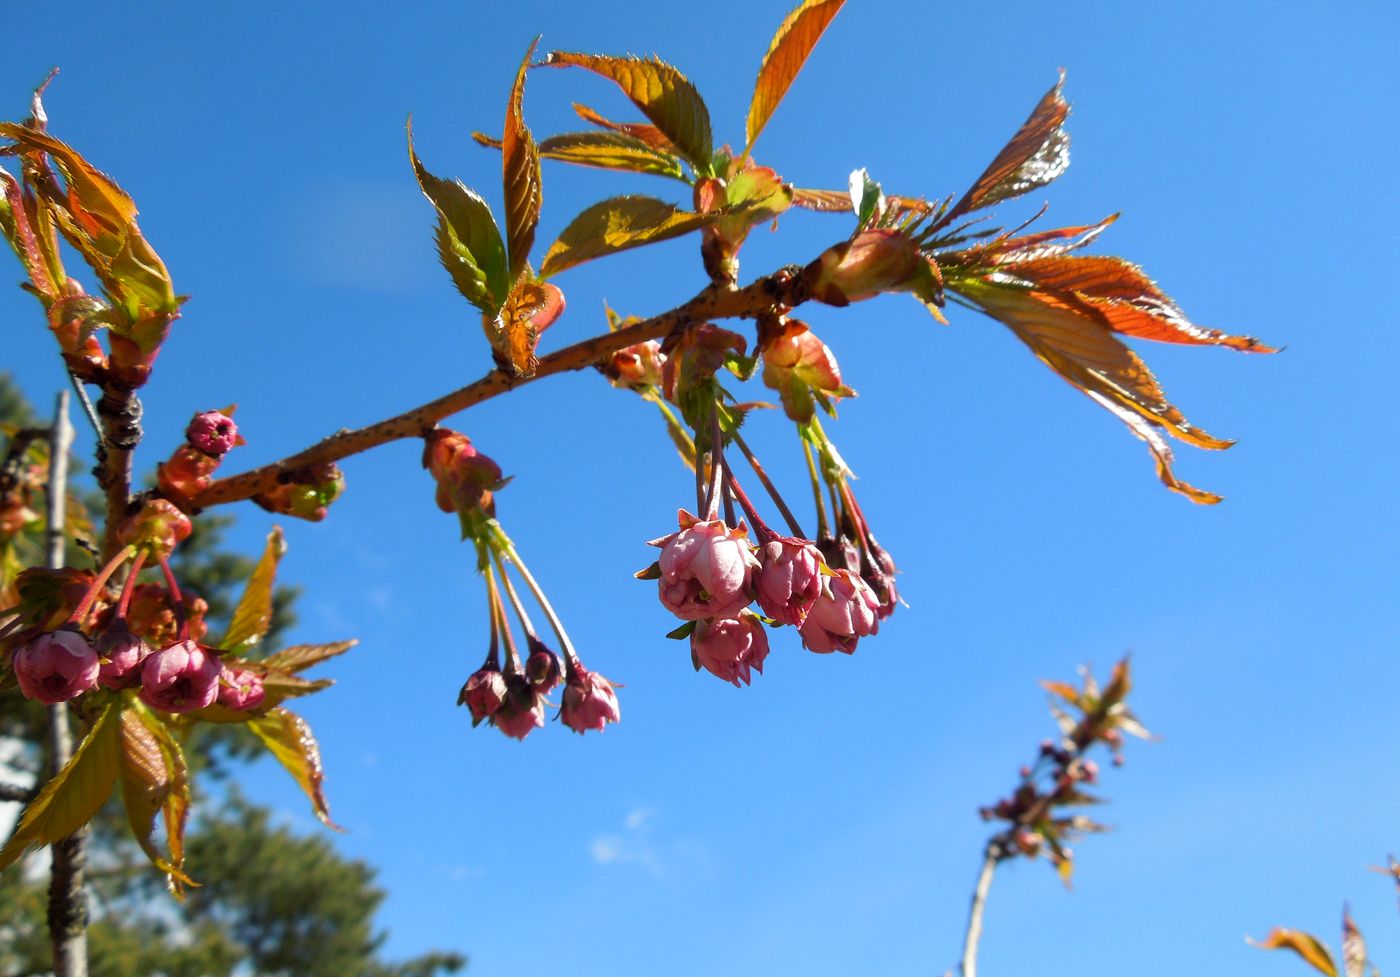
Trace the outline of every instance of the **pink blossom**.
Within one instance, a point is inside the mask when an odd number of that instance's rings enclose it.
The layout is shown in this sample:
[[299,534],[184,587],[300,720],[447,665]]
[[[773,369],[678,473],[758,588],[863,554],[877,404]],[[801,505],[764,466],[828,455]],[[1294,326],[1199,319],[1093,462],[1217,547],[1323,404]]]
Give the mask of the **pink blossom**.
[[507,694],[505,678],[496,666],[487,665],[472,674],[464,685],[459,695],[458,703],[466,705],[471,712],[474,726],[493,715],[502,706]]
[[140,699],[149,706],[165,711],[180,713],[192,711],[209,706],[217,698],[222,665],[217,657],[191,639],[177,642],[148,656],[142,666]]
[[481,508],[489,509],[492,489],[498,487],[502,480],[502,471],[494,461],[477,450],[466,435],[444,428],[437,428],[426,434],[423,466],[428,469],[437,483],[436,501],[441,511],[465,513]]
[[797,421],[809,421],[814,413],[814,390],[833,402],[856,393],[843,383],[838,365],[833,353],[805,323],[794,319],[781,323],[781,331],[770,334],[763,349],[764,368],[762,377],[765,385],[779,392],[787,416]]
[[99,672],[98,656],[85,636],[74,630],[65,629],[39,635],[19,647],[13,654],[12,665],[21,690],[27,698],[50,704],[68,701],[93,688],[97,683]]
[[539,695],[546,695],[559,685],[563,676],[563,666],[559,657],[540,643],[531,641],[531,651],[525,663],[525,674],[532,687]]
[[745,612],[735,619],[711,619],[699,621],[691,636],[691,647],[695,660],[714,675],[737,686],[749,684],[752,669],[762,673],[762,666],[769,650],[768,638],[763,625],[754,614]]
[[106,662],[100,664],[99,681],[102,686],[109,689],[122,689],[135,687],[140,684],[141,678],[140,666],[152,651],[149,645],[138,636],[123,629],[106,631],[97,637],[93,644],[96,654]]
[[491,723],[508,736],[522,740],[536,728],[543,726],[545,721],[543,696],[537,694],[523,674],[513,673],[505,676],[507,693],[502,704],[491,716]]
[[186,429],[185,435],[189,444],[209,456],[219,457],[241,442],[236,425],[231,417],[219,411],[205,411],[195,415]]
[[565,725],[581,734],[590,729],[601,731],[607,723],[620,721],[620,707],[612,684],[604,677],[588,670],[580,663],[576,663],[572,669],[565,688],[560,718]]
[[660,386],[663,381],[663,368],[667,358],[661,351],[661,343],[655,339],[630,346],[616,352],[603,367],[603,372],[615,385],[624,387],[647,386]]
[[760,567],[747,540],[747,530],[742,527],[731,529],[720,519],[700,521],[682,509],[679,515],[681,531],[649,543],[661,548],[659,593],[662,604],[683,620],[699,620],[711,617],[733,617],[753,599],[752,574]]
[[264,701],[265,691],[262,676],[250,670],[225,666],[222,670],[218,685],[217,702],[230,710],[243,711],[255,709]]
[[779,537],[763,545],[759,550],[760,568],[755,576],[755,590],[758,603],[766,615],[784,624],[802,625],[813,603],[821,593],[821,554],[810,541]]
[[839,569],[824,580],[823,593],[817,598],[800,630],[804,646],[813,652],[824,653],[839,651],[849,654],[854,651],[859,638],[878,632],[879,600],[869,586],[851,570]]

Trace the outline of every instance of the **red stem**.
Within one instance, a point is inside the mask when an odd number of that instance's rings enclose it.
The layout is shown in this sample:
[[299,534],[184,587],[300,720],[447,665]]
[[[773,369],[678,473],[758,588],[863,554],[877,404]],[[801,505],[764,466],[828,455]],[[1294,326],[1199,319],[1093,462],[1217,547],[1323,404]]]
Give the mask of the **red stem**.
[[177,641],[182,642],[189,640],[189,631],[187,610],[185,600],[173,573],[165,556],[159,556],[159,564],[166,581],[177,623]]
[[127,546],[117,552],[99,572],[88,590],[70,617],[68,623],[81,627],[83,621],[108,580],[123,563],[133,555],[134,547]]
[[120,621],[124,625],[129,605],[133,595],[138,576],[143,566],[146,555],[144,549],[136,554],[123,587],[114,615],[114,624]]

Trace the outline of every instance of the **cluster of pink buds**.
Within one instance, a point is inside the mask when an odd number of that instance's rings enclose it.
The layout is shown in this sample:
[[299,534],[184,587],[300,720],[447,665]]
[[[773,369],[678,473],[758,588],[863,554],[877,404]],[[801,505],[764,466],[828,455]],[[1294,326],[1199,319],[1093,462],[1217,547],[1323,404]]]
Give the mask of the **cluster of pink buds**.
[[[521,740],[545,723],[550,701],[547,697],[562,685],[562,702],[557,715],[564,725],[578,733],[600,729],[621,717],[613,683],[583,665],[554,610],[496,518],[494,493],[507,483],[498,464],[475,448],[468,437],[452,430],[436,429],[426,434],[423,464],[437,483],[436,501],[441,510],[458,514],[464,539],[474,543],[478,569],[486,583],[490,636],[486,659],[461,688],[457,701],[471,712],[473,726],[486,722],[510,737]],[[512,577],[523,582],[557,638],[562,655],[549,648],[539,636]],[[510,604],[524,637],[524,655],[520,653],[506,604]]]
[[163,496],[187,507],[195,497],[209,485],[225,454],[234,447],[245,444],[232,417],[235,407],[231,406],[221,411],[212,410],[199,413],[194,416],[185,431],[186,441],[175,450],[169,459],[157,467],[157,478],[160,492]]
[[[133,690],[148,707],[168,712],[188,713],[218,704],[233,710],[253,710],[262,704],[265,694],[261,675],[249,669],[224,666],[216,650],[201,644],[203,601],[186,600],[175,579],[167,557],[190,532],[189,519],[165,499],[154,499],[123,524],[120,536],[126,544],[98,573],[85,578],[86,586],[60,627],[49,628],[53,607],[20,605],[10,626],[30,625],[16,634],[10,663],[21,691],[29,698],[49,704],[65,702],[98,689],[119,692]],[[159,563],[166,585],[136,582],[147,560]],[[107,584],[117,570],[128,563],[126,578],[116,602],[108,603]],[[82,629],[92,620],[95,633],[89,636]],[[192,605],[200,613],[197,621],[190,613]]]

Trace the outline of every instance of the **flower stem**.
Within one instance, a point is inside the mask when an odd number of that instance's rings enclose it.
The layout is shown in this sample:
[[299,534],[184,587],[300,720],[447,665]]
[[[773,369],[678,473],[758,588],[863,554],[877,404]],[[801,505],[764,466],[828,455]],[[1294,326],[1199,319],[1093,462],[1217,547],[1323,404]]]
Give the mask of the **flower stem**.
[[706,498],[707,502],[703,518],[707,521],[715,520],[718,516],[724,476],[723,443],[723,436],[719,419],[719,407],[718,398],[711,402],[710,413],[710,458],[711,476]]
[[128,572],[114,615],[114,622],[124,622],[128,611],[138,577],[143,567],[146,555],[144,551],[139,551],[136,555]]
[[499,669],[500,665],[499,646],[499,630],[495,610],[495,606],[490,596],[491,583],[487,572],[489,561],[486,555],[486,548],[478,542],[478,570],[488,579],[488,614],[490,633],[488,652],[483,667]]
[[521,664],[495,579],[494,567],[488,563],[484,572],[488,589],[488,598],[494,626],[504,640],[507,671],[518,674],[521,670]]
[[813,456],[811,445],[805,435],[800,435],[813,493],[817,522],[817,538],[821,539],[829,536],[828,527],[817,468]]
[[579,658],[561,622],[544,593],[520,557],[509,538],[493,520],[492,528],[504,559],[516,568],[536,600],[558,639],[570,672],[579,664]]
[[501,580],[508,598],[513,606],[527,639],[527,645],[532,646],[538,643],[538,638],[530,620],[527,612],[514,586],[510,580],[504,560],[497,553],[496,558]]
[[182,642],[189,639],[188,615],[185,600],[166,557],[162,556],[158,560],[166,581],[176,619],[178,629],[177,640]]
[[732,436],[733,441],[741,451],[784,518],[791,532],[797,539],[807,539],[792,512],[763,468],[738,431],[735,431]]
[[68,623],[80,626],[106,583],[117,569],[136,552],[135,547],[128,545],[117,552],[99,572],[70,617]]

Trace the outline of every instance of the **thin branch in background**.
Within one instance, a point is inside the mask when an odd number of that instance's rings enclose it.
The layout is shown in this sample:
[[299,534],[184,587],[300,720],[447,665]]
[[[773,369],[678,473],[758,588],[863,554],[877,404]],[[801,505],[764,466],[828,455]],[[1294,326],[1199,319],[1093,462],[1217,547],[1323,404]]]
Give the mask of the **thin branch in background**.
[[1061,741],[1043,740],[1035,763],[1021,768],[1020,782],[1011,795],[980,811],[983,819],[1004,821],[1006,826],[988,840],[972,898],[959,969],[961,977],[975,977],[987,899],[997,866],[1016,857],[1046,857],[1068,886],[1073,867],[1073,853],[1067,843],[1082,834],[1107,830],[1082,814],[1066,814],[1064,809],[1098,801],[1084,789],[1098,781],[1098,765],[1085,755],[1100,742],[1112,750],[1114,766],[1120,765],[1124,733],[1148,739],[1150,735],[1125,704],[1131,685],[1128,659],[1117,664],[1103,689],[1087,670],[1082,669],[1083,683],[1081,689],[1064,682],[1042,682],[1053,698],[1050,710],[1060,727]]
[[70,371],[69,377],[83,412],[100,443],[103,437],[102,425],[92,402],[82,381],[78,376]]

